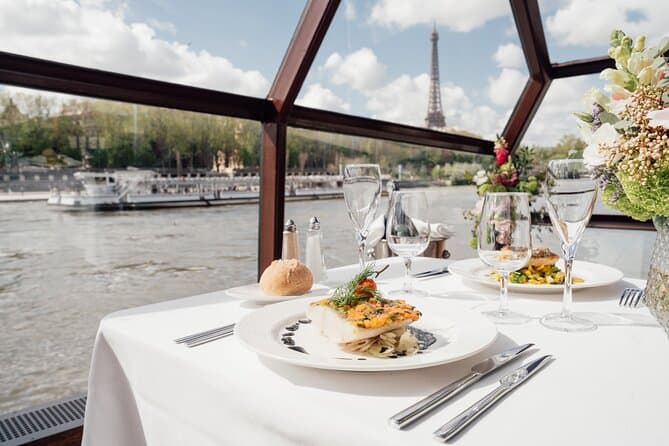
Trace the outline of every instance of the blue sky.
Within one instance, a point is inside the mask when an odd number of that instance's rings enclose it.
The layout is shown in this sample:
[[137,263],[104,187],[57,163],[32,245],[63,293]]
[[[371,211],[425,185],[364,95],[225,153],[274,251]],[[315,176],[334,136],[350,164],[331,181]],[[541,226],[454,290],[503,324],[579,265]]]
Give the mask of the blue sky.
[[[414,125],[422,125],[426,110],[430,51],[429,35],[435,22],[440,36],[439,46],[442,95],[448,128],[475,133],[488,138],[501,131],[528,76],[508,2],[499,0],[343,0],[297,101],[304,105]],[[305,4],[303,0],[42,0],[0,0],[0,50],[197,86],[262,97],[267,93]],[[646,0],[608,0],[605,8],[596,0],[541,0],[540,4],[552,61],[561,61],[605,54],[610,30],[619,26],[633,34],[646,33],[653,40],[665,33],[669,2]],[[601,85],[596,75],[554,82],[525,140],[534,144],[552,144],[564,133],[577,133],[570,113],[581,109],[580,98],[589,87]]]

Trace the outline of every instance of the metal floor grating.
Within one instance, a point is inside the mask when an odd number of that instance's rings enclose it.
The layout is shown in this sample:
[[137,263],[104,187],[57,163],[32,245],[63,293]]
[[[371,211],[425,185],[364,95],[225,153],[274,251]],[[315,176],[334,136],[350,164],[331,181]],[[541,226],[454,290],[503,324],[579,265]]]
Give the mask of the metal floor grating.
[[85,412],[86,395],[77,397],[41,406],[0,416],[0,446],[16,446],[78,427],[82,426]]

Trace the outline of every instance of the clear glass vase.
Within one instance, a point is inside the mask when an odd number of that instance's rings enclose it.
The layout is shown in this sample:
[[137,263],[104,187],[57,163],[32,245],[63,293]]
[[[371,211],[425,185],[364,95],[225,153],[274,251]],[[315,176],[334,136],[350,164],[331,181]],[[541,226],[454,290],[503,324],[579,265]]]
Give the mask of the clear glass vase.
[[669,337],[669,218],[658,216],[652,220],[657,231],[657,234],[651,258],[649,271],[644,300],[651,313],[665,330]]

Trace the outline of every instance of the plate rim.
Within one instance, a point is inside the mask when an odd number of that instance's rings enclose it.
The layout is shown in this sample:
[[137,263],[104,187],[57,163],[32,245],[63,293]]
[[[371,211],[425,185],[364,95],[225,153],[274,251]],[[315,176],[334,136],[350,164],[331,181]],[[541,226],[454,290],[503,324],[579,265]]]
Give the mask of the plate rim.
[[380,363],[366,363],[363,369],[360,361],[344,361],[338,362],[325,360],[313,362],[304,358],[279,355],[272,352],[262,351],[250,343],[245,337],[246,326],[253,327],[248,321],[258,312],[277,311],[279,306],[295,305],[299,301],[303,301],[306,305],[312,298],[294,299],[282,302],[275,305],[259,308],[243,316],[235,326],[235,338],[241,343],[243,347],[257,355],[258,357],[271,359],[282,363],[296,366],[316,369],[355,372],[393,372],[433,367],[461,361],[482,352],[495,342],[499,335],[499,331],[494,323],[479,313],[459,303],[432,297],[420,298],[429,299],[434,304],[444,303],[471,314],[475,317],[480,317],[481,321],[485,323],[490,332],[484,344],[472,351],[454,357],[427,363],[401,363],[394,367],[389,367],[391,363],[386,364]]
[[[571,286],[573,290],[579,290],[607,286],[618,282],[624,278],[624,273],[617,268],[605,264],[581,260],[574,260],[574,266],[580,265],[594,265],[601,268],[606,268],[615,273],[616,279],[608,279],[603,281],[575,283]],[[462,278],[470,280],[480,284],[497,288],[498,286],[496,282],[489,281],[477,276],[465,274],[458,270],[457,265],[477,262],[482,266],[486,267],[478,257],[471,258],[455,260],[449,264],[449,271],[456,276]],[[521,284],[509,283],[509,290],[534,293],[559,293],[564,289],[563,285],[551,284],[552,285],[530,284]],[[451,268],[455,263],[456,269]]]

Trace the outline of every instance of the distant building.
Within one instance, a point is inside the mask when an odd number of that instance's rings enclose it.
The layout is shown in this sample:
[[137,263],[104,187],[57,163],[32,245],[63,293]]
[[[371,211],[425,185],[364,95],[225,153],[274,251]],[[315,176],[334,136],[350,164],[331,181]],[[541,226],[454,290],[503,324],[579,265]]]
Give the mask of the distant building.
[[61,115],[68,117],[77,129],[77,133],[71,134],[68,138],[70,147],[79,150],[81,154],[82,166],[89,169],[92,156],[92,152],[98,150],[105,148],[105,139],[101,135],[100,129],[98,127],[94,113],[89,104],[85,103],[73,103],[64,106]]

